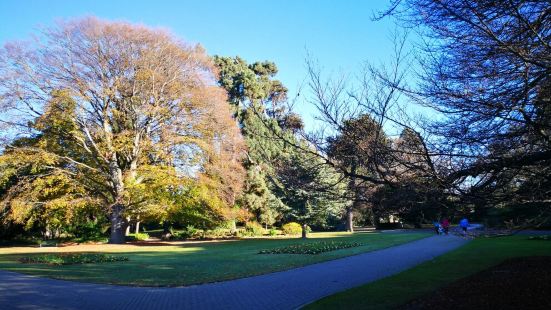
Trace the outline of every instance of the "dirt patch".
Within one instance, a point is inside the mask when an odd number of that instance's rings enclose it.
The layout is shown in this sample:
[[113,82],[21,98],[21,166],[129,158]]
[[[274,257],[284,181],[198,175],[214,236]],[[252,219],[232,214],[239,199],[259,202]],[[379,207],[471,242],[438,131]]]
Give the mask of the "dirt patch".
[[551,309],[551,256],[543,257],[528,257],[509,259],[496,266],[451,284],[428,295],[411,301],[398,309],[471,309],[516,309]]

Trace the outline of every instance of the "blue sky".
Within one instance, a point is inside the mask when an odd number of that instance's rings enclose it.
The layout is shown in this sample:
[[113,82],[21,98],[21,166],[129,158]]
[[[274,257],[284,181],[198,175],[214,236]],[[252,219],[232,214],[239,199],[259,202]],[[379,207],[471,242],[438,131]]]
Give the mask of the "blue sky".
[[[307,51],[320,62],[326,72],[357,72],[365,61],[375,62],[384,61],[392,50],[389,35],[394,27],[391,20],[371,21],[372,12],[384,9],[388,5],[388,1],[343,0],[339,1],[311,0],[277,0],[190,1],[100,0],[93,1],[83,0],[78,1],[58,0],[43,1],[1,0],[0,5],[0,40],[2,44],[8,40],[28,38],[39,25],[52,25],[56,19],[67,19],[89,15],[107,19],[123,20],[167,28],[185,41],[202,44],[211,56],[215,54],[229,56],[239,55],[251,62],[257,60],[272,60],[278,65],[280,72],[278,77],[290,90],[293,95],[306,76],[305,63]],[[300,102],[296,107],[309,124],[313,108]]]

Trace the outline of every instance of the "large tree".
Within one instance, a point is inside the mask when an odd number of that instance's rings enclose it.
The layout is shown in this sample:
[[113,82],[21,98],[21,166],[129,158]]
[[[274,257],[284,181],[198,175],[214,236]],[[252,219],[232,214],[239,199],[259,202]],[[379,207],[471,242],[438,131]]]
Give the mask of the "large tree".
[[327,138],[328,142],[327,154],[333,162],[344,170],[350,173],[348,180],[349,198],[353,203],[347,207],[346,214],[346,230],[353,232],[353,223],[354,212],[358,210],[361,205],[367,201],[366,193],[370,192],[376,184],[360,179],[356,175],[370,176],[374,178],[383,177],[388,174],[389,166],[387,162],[390,158],[388,153],[390,142],[383,130],[382,126],[378,123],[368,114],[364,114],[357,117],[350,119],[344,121],[335,136]]
[[[439,115],[429,128],[435,138],[431,153],[448,163],[441,168],[442,182],[467,201],[480,201],[495,198],[493,202],[486,201],[483,205],[494,205],[513,200],[544,204],[549,202],[549,190],[549,159],[551,155],[551,123],[549,119],[551,58],[551,7],[548,1],[522,1],[401,0],[395,2],[384,15],[394,15],[402,25],[416,29],[422,38],[418,53],[420,82],[417,88],[388,82],[390,86],[407,94],[417,102],[434,109]],[[537,194],[533,195],[528,188],[538,187]]]
[[[111,223],[110,243],[123,243],[127,213],[145,202],[137,198],[134,190],[139,183],[183,176],[192,177],[201,174],[222,183],[235,167],[236,177],[219,192],[225,201],[232,203],[239,188],[239,165],[242,142],[222,89],[217,86],[214,65],[201,47],[187,45],[164,31],[126,23],[104,21],[93,17],[61,23],[41,33],[36,41],[7,43],[0,51],[0,123],[7,128],[1,132],[4,152],[33,156],[43,162],[49,160],[46,166],[80,184],[91,197],[99,199],[105,207]],[[57,129],[47,131],[34,120],[62,116],[65,123]],[[55,141],[55,146],[47,143],[29,144],[13,143],[20,137],[39,137],[47,134],[54,135],[46,141]],[[165,190],[180,193],[179,185],[166,185]],[[148,206],[156,198],[143,194]],[[153,168],[156,177],[150,176]]]
[[266,225],[271,225],[282,216],[282,212],[287,208],[274,193],[274,187],[273,178],[275,171],[273,163],[285,152],[283,142],[274,138],[271,129],[281,132],[281,126],[287,120],[283,104],[287,98],[287,90],[282,83],[274,78],[278,71],[277,67],[274,63],[266,61],[249,64],[243,59],[239,57],[227,57],[215,56],[214,60],[219,70],[219,83],[228,93],[231,105],[247,146],[247,155],[244,159],[244,165],[247,171],[244,183],[244,190],[239,198],[239,205],[255,215],[258,221]]

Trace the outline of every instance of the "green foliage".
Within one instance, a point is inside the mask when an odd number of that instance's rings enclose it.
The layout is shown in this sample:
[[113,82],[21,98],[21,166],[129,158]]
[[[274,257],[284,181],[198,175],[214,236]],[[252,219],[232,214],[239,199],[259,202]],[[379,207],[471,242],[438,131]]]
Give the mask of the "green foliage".
[[286,235],[300,235],[302,232],[302,227],[299,223],[293,222],[289,222],[291,223],[284,224],[282,227],[282,232]]
[[220,239],[225,238],[232,237],[232,229],[223,227],[217,227],[213,229],[206,230],[198,229],[191,225],[189,225],[183,230],[173,232],[171,239],[177,240],[196,239]]
[[180,240],[191,239],[198,239],[203,237],[204,231],[201,229],[196,228],[192,225],[188,225],[184,230],[176,231],[175,230],[172,234],[172,239]]
[[268,231],[268,235],[273,236],[277,236],[279,233],[277,229],[271,228],[273,229],[271,229]]
[[[281,163],[278,167],[277,179],[279,183],[278,191],[282,197],[283,202],[289,207],[289,211],[285,215],[285,220],[297,221],[322,228],[327,228],[330,223],[342,217],[347,204],[346,196],[347,186],[340,174],[336,172],[333,168],[327,165],[318,157],[314,154],[294,149],[289,151],[285,155],[281,157]],[[308,145],[304,143],[303,148],[308,150]],[[310,149],[311,153],[316,150]]]
[[37,264],[60,265],[86,264],[95,263],[117,262],[128,261],[129,259],[128,257],[120,256],[115,256],[104,254],[71,253],[62,253],[58,254],[48,254],[25,257],[19,259],[20,262],[26,264]]
[[103,240],[107,235],[107,231],[109,227],[106,221],[95,220],[97,221],[86,221],[82,223],[78,223],[67,228],[67,232],[74,237],[75,240],[79,242],[94,241],[99,241]]
[[247,236],[262,236],[264,233],[264,229],[260,223],[252,221],[254,222],[247,222],[245,225],[244,235]]
[[130,241],[144,241],[150,238],[149,234],[145,233],[138,233],[136,234],[128,234],[128,236],[126,236],[126,239]]
[[227,228],[218,227],[218,228],[207,230],[203,233],[203,238],[208,239],[219,239],[232,237],[232,230]]
[[277,72],[277,66],[271,62],[256,62],[250,65],[240,57],[225,57],[215,56],[214,60],[220,71],[219,84],[226,89],[237,119],[241,126],[241,130],[246,142],[248,154],[244,164],[246,171],[246,175],[243,192],[238,199],[238,206],[253,213],[257,221],[263,224],[272,225],[280,218],[286,207],[274,193],[274,184],[271,178],[274,172],[273,161],[278,158],[283,150],[283,142],[273,138],[272,130],[281,131],[280,124],[285,117],[282,103],[286,100],[287,90],[281,82],[273,79]]
[[[239,206],[251,212],[259,223],[270,225],[280,221],[299,220],[322,227],[342,215],[343,204],[337,196],[341,195],[342,189],[338,181],[338,173],[322,163],[317,156],[310,155],[317,150],[309,150],[309,145],[294,134],[302,128],[302,121],[299,116],[287,110],[284,103],[287,97],[287,90],[281,83],[273,78],[277,72],[277,67],[272,62],[257,62],[250,65],[240,57],[214,57],[220,72],[219,84],[227,90],[247,146],[248,154],[244,164],[247,171],[243,192],[238,201]],[[291,141],[308,151],[300,150],[285,141]]]
[[306,254],[313,255],[331,251],[361,246],[364,244],[358,242],[336,241],[323,241],[321,242],[314,242],[291,245],[284,247],[277,248],[264,250],[259,251],[259,254]]

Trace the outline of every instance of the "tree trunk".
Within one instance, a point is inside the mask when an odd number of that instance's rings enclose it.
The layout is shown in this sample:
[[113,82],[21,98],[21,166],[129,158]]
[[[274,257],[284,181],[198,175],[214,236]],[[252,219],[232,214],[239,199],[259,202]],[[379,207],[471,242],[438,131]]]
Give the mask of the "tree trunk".
[[128,216],[126,219],[127,226],[126,224],[125,235],[126,236],[128,236],[130,233],[130,219]]
[[232,220],[231,221],[231,226],[230,230],[232,234],[235,234],[237,231],[237,227],[236,220],[234,219]]
[[354,202],[352,207],[347,208],[346,219],[346,230],[349,232],[354,232],[353,221],[353,207],[355,204]]
[[125,234],[126,228],[128,224],[125,219],[122,215],[124,208],[124,206],[120,204],[114,204],[111,208],[110,218],[111,226],[109,242],[111,244],[123,244],[125,241]]
[[163,224],[163,230],[162,237],[160,237],[164,240],[168,240],[170,239],[172,235],[170,231],[170,223],[168,221],[164,221]]
[[302,227],[302,239],[306,239],[307,237],[307,228],[308,228],[307,224],[303,224]]
[[[116,152],[113,151],[110,157],[109,167],[110,179],[113,185],[113,190],[114,202],[110,209],[110,212],[109,216],[111,224],[111,230],[109,243],[114,244],[121,244],[125,242],[125,234],[128,223],[123,216],[125,206],[121,203],[124,193],[123,173],[118,163]],[[109,126],[104,119],[104,128],[106,133],[111,133]],[[108,140],[108,144],[110,144],[111,135],[107,135]]]
[[136,224],[135,230],[135,234],[138,234],[139,233],[140,225],[140,221],[137,221]]
[[[355,177],[351,177],[349,183],[349,190],[353,192],[354,196],[354,199],[351,206],[347,207],[346,212],[346,230],[349,232],[354,232],[353,223],[353,211],[356,209],[359,197],[358,189],[356,185],[356,179]],[[354,162],[353,161],[351,169],[351,173],[354,174],[356,173],[356,163]]]

